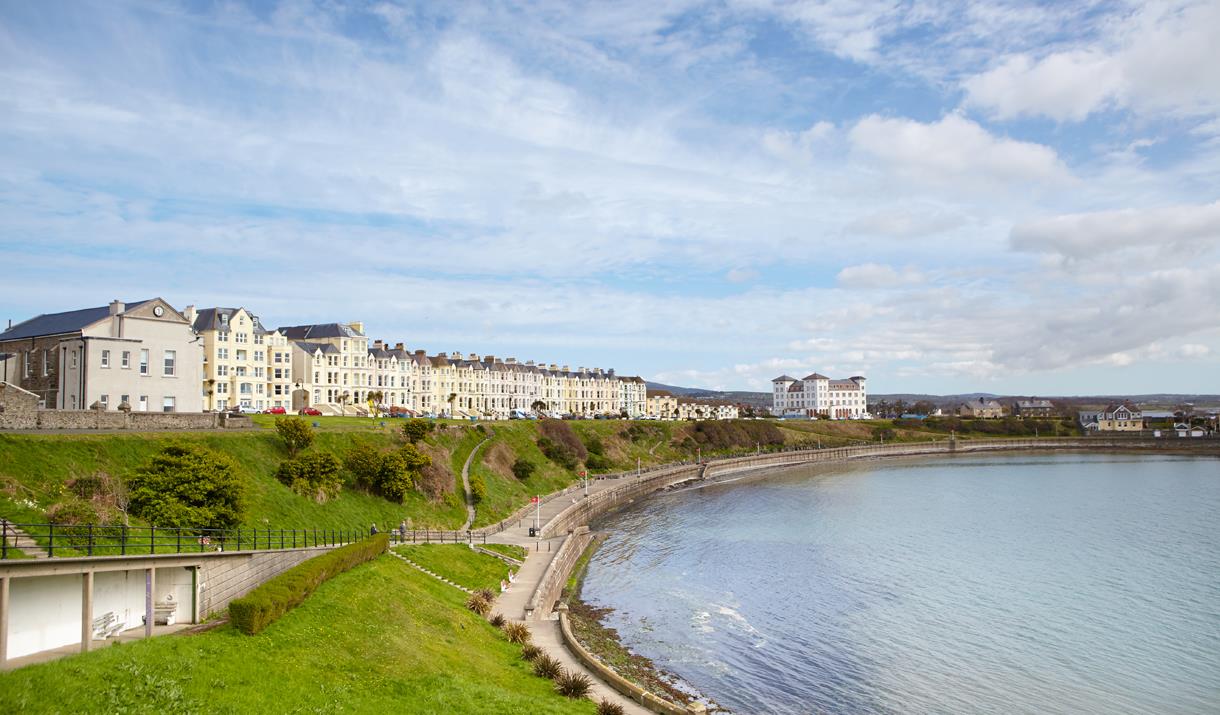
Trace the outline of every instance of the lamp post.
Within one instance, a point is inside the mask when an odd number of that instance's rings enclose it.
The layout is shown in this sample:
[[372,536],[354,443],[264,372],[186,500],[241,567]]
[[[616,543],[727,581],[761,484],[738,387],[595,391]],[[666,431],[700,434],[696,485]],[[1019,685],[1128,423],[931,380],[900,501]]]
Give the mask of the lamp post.
[[584,481],[584,496],[587,500],[588,496],[588,475],[587,470],[581,470],[580,475]]

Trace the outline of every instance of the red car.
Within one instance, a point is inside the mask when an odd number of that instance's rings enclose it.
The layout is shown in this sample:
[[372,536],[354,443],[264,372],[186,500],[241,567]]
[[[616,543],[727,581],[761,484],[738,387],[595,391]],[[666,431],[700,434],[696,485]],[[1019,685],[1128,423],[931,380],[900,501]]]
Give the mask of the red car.
[[299,412],[300,415],[315,416],[320,416],[322,413],[318,409],[310,407],[304,407]]
[[265,412],[265,414],[269,414],[280,415],[286,414],[285,407],[280,406],[268,408]]

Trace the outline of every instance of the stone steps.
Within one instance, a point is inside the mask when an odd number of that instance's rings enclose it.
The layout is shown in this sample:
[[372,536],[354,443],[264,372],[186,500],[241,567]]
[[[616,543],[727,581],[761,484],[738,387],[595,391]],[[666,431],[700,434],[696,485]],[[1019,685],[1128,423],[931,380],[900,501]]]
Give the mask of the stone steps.
[[427,569],[398,553],[391,550],[389,553],[416,569],[442,582],[468,594],[473,594],[474,591],[451,581]]
[[28,535],[11,524],[6,523],[4,529],[4,537],[8,543],[8,548],[15,548],[23,553],[27,556],[38,559],[43,558],[48,558],[46,550],[42,547]]

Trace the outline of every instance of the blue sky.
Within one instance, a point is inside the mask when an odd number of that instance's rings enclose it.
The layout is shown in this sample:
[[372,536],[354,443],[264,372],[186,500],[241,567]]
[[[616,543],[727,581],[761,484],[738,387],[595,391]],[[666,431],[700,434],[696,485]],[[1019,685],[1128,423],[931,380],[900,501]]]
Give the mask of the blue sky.
[[0,4],[0,319],[160,295],[178,306],[247,306],[271,325],[363,320],[371,336],[420,348],[605,367],[671,384],[763,390],[778,373],[867,374],[874,392],[1136,393],[1220,391],[1220,42],[1220,2],[1080,3],[748,0],[500,3],[304,2],[93,2]]

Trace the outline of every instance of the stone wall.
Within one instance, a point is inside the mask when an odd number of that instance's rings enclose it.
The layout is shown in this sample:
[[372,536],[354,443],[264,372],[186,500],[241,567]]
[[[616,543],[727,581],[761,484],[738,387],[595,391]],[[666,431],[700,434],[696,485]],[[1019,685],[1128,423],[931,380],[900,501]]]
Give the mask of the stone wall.
[[573,533],[565,538],[559,550],[549,564],[525,609],[525,619],[548,619],[572,569],[592,540],[592,535],[586,526],[575,529]]
[[37,395],[11,384],[4,382],[0,382],[0,427],[11,425],[10,429],[33,429],[36,425],[39,399]]
[[122,430],[145,431],[170,430],[202,430],[223,427],[250,427],[250,419],[230,420],[217,413],[159,412],[123,412],[115,410],[56,410],[36,409],[37,397],[31,410],[27,398],[22,398],[18,406],[11,409],[2,395],[19,389],[9,386],[0,392],[0,430],[10,429],[67,430]]
[[302,562],[329,550],[334,547],[321,546],[290,550],[243,553],[220,559],[211,559],[203,563],[200,570],[200,613],[201,619],[226,608],[229,602],[244,595],[271,578]]

